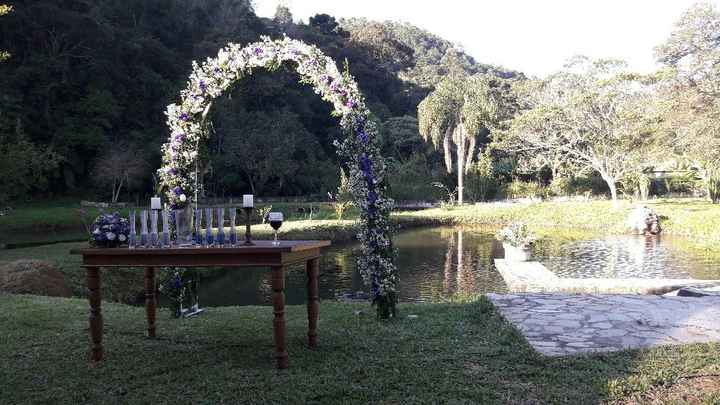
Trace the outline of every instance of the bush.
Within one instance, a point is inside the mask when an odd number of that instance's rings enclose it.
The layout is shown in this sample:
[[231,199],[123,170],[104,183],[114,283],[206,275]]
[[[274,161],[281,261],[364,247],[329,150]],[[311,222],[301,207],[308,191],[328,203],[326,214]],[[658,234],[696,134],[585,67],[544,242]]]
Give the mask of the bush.
[[468,176],[466,176],[466,181],[465,194],[468,199],[476,201],[485,201],[495,196],[497,189],[497,182],[494,170],[494,165],[491,157],[485,153],[481,153],[478,158],[477,162],[473,163],[469,170]]
[[514,199],[519,198],[546,198],[550,191],[544,186],[537,182],[529,182],[518,180],[514,180],[509,184],[504,185],[503,189],[503,193],[506,198]]
[[61,157],[48,148],[39,147],[31,143],[22,133],[0,135],[0,204],[4,204],[9,201],[26,198],[33,192],[46,190],[50,179],[55,173],[61,161]]
[[573,189],[572,180],[566,177],[558,177],[553,179],[549,186],[549,190],[552,195],[557,196],[567,196],[571,195]]
[[444,178],[433,174],[430,169],[431,166],[425,157],[421,155],[417,155],[405,161],[393,164],[388,172],[389,195],[397,201],[428,200],[438,200],[446,198],[442,191],[431,184]]

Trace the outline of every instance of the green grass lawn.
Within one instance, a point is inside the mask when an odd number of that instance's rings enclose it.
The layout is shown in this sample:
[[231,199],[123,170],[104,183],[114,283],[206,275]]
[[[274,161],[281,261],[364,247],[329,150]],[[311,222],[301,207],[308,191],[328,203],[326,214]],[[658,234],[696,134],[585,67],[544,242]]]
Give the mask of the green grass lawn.
[[[315,403],[322,404],[367,403],[403,404],[410,403],[555,403],[588,404],[606,400],[649,399],[671,390],[690,393],[686,382],[694,376],[720,373],[720,345],[712,344],[671,347],[588,356],[548,358],[534,352],[515,329],[505,322],[486,299],[465,303],[399,305],[401,318],[390,322],[377,321],[369,305],[321,302],[318,350],[306,349],[306,307],[290,306],[287,310],[287,338],[291,369],[280,372],[274,368],[272,333],[272,311],[270,307],[236,307],[212,308],[200,317],[181,320],[170,319],[167,311],[159,310],[158,339],[145,338],[144,308],[104,302],[106,360],[96,365],[88,361],[89,340],[87,329],[88,306],[86,300],[25,296],[0,295],[0,339],[0,387],[3,404],[44,403]],[[709,403],[720,400],[716,388],[699,394]]]

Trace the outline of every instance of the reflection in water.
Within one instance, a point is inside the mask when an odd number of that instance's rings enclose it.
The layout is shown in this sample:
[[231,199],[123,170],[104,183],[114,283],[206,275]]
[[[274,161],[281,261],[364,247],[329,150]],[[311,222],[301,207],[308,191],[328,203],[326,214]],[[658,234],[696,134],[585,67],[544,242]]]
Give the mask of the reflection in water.
[[[502,257],[502,250],[490,232],[466,231],[444,227],[438,228],[410,230],[395,236],[394,243],[398,251],[398,266],[400,270],[400,301],[433,301],[450,299],[458,294],[466,296],[487,292],[500,292],[506,290],[504,282],[493,266],[493,257]],[[267,304],[271,303],[270,272],[264,269],[227,269],[202,279],[200,295],[204,306]],[[367,292],[355,264],[359,249],[359,244],[345,244],[327,249],[321,258],[320,293],[321,299],[330,299],[359,291]],[[286,301],[290,304],[301,304],[305,302],[306,278],[303,266],[295,266],[289,271],[286,278]]]
[[558,241],[546,241],[538,245],[536,252],[536,258],[561,277],[576,278],[695,278],[702,279],[717,278],[720,271],[716,263],[700,257],[694,257],[674,244],[676,240],[667,236],[622,235],[596,240],[587,240],[563,243]]
[[[493,266],[493,258],[503,257],[503,248],[494,238],[492,231],[454,229],[449,227],[410,230],[396,235],[394,243],[398,250],[398,266],[400,273],[400,301],[436,301],[488,292],[506,292],[505,282]],[[691,276],[695,278],[720,278],[720,270],[714,262],[690,255],[676,246],[677,240],[664,236],[660,238],[646,238],[642,236],[617,236],[599,240],[569,241],[565,239],[546,239],[538,243],[535,250],[535,256],[561,277],[607,278],[632,277],[659,277],[678,278]],[[209,274],[200,281],[200,298],[203,306],[270,304],[270,272],[265,269],[228,269]],[[359,246],[354,243],[327,248],[321,260],[320,295],[322,299],[330,299],[359,291],[367,291],[355,266]],[[286,278],[286,299],[289,304],[301,304],[305,302],[306,290],[306,278],[304,266],[291,267]]]

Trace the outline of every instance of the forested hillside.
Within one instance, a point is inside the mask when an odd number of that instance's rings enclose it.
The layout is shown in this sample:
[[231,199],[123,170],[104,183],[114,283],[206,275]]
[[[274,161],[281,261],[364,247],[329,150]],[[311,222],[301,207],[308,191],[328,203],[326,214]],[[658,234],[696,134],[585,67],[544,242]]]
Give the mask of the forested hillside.
[[[443,76],[457,68],[468,73],[491,72],[506,78],[517,74],[477,62],[445,40],[407,24],[335,19],[327,15],[316,15],[304,24],[295,23],[287,9],[279,9],[275,19],[258,18],[248,0],[19,0],[10,3],[13,12],[0,18],[0,48],[12,55],[0,68],[0,201],[65,194],[111,198],[114,191],[120,199],[132,200],[153,190],[153,174],[160,162],[160,146],[166,138],[164,107],[177,99],[191,68],[191,61],[211,56],[227,42],[247,43],[266,35],[277,38],[284,34],[316,45],[342,65],[346,60],[382,130],[385,152],[392,165],[391,187],[398,198],[415,198],[418,194],[435,192],[429,183],[443,179],[442,157],[421,141],[417,129],[417,105]],[[328,106],[307,88],[297,83],[297,76],[285,67],[274,73],[259,72],[239,86],[213,112],[214,135],[207,152],[212,160],[205,177],[205,193],[209,196],[236,195],[249,190],[265,196],[322,195],[338,186],[339,168],[331,141],[341,135]]]

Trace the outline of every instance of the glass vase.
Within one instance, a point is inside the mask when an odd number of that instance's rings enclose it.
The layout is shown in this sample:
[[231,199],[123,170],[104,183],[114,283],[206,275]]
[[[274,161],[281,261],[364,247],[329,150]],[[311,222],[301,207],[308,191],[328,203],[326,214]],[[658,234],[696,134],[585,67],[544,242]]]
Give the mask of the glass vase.
[[195,209],[195,244],[198,246],[205,246],[205,240],[202,231],[202,209]]
[[217,222],[218,228],[216,237],[216,241],[219,246],[223,247],[225,242],[224,221],[224,207],[218,207],[217,210]]
[[128,244],[130,249],[134,249],[137,243],[136,238],[136,212],[134,209],[129,212],[129,227]]
[[170,230],[169,217],[169,213],[165,208],[162,212],[163,225],[162,228],[161,247],[170,247]]
[[141,221],[140,244],[141,247],[148,247],[148,214],[147,210],[141,210],[140,217]]
[[175,242],[178,247],[188,247],[193,245],[193,239],[192,235],[193,225],[193,209],[189,206],[182,209],[173,210],[173,214],[175,218],[176,238]]
[[152,209],[150,215],[151,222],[150,235],[150,247],[158,247],[158,210]]
[[206,232],[206,242],[208,247],[212,246],[214,242],[213,231],[212,232],[213,222],[213,212],[212,208],[206,208],[205,212]]
[[236,246],[237,242],[236,216],[237,212],[236,208],[232,207],[229,210],[230,227],[229,236],[229,244],[232,246]]

